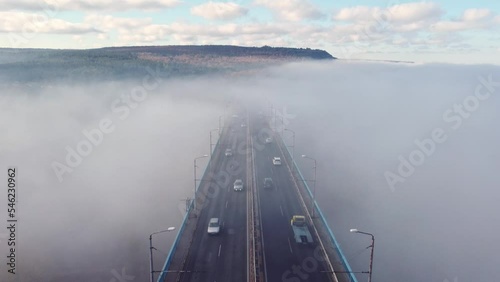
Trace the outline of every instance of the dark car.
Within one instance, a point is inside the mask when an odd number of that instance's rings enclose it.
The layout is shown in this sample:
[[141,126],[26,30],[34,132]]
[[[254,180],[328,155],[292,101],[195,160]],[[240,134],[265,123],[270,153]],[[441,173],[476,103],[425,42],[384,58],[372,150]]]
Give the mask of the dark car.
[[273,180],[270,178],[265,178],[264,181],[264,188],[269,189],[273,188],[274,187]]

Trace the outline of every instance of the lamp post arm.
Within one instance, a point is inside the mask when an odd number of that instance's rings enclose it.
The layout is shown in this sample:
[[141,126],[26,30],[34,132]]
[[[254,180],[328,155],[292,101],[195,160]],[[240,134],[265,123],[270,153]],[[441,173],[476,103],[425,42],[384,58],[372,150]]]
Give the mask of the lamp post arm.
[[151,234],[150,233],[149,239],[150,257],[150,274],[151,272],[150,282],[153,282],[154,278],[153,263],[153,255],[152,251],[153,251],[152,239],[153,235],[165,232],[167,232],[175,230],[175,227],[169,227],[168,229],[155,232]]

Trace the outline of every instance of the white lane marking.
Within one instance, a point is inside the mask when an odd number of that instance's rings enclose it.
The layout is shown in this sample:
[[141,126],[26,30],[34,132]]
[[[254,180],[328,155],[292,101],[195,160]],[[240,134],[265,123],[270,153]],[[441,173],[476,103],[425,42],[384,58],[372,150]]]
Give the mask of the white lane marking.
[[221,251],[221,246],[223,245],[220,244],[218,253],[218,257],[220,257]]
[[293,253],[290,240],[288,237],[289,248],[291,253]]
[[225,206],[227,209],[228,205],[228,201],[227,200]]
[[284,215],[284,213],[281,205],[280,204],[280,210],[283,217]]

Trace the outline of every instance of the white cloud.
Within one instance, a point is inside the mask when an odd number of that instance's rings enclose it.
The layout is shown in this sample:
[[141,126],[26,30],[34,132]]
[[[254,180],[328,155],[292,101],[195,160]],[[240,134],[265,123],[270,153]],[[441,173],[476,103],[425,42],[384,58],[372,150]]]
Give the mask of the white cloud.
[[202,17],[211,20],[228,20],[237,18],[246,15],[249,10],[235,3],[230,2],[226,3],[222,2],[207,2],[209,3],[202,4],[191,8],[191,14]]
[[486,20],[492,17],[493,13],[488,9],[467,9],[469,10],[465,10],[461,18],[462,18],[463,21],[469,21],[467,22],[476,21],[481,21]]
[[[487,9],[468,9],[452,20],[441,20],[443,13],[439,5],[427,2],[402,4],[385,7],[358,6],[339,10],[333,15],[333,19],[344,23],[328,23],[328,19],[319,23],[307,19],[316,19],[324,15],[308,0],[273,1],[269,0],[254,0],[254,4],[269,8],[278,18],[268,23],[257,23],[249,21],[233,22],[194,23],[188,20],[170,21],[158,23],[151,17],[146,16],[125,18],[116,16],[110,9],[117,9],[113,0],[80,0],[73,2],[66,0],[45,0],[57,2],[58,7],[68,9],[83,6],[84,21],[75,23],[56,18],[57,10],[53,9],[54,14],[38,11],[34,13],[23,11],[0,12],[0,33],[13,33],[21,34],[25,31],[34,33],[84,35],[85,41],[93,41],[99,44],[125,45],[156,44],[229,44],[238,42],[253,46],[270,45],[278,45],[320,48],[345,44],[350,44],[359,49],[369,50],[375,47],[385,51],[400,46],[411,48],[427,45],[438,48],[465,43],[469,39],[461,37],[455,38],[443,37],[447,32],[493,28],[500,23],[500,16]],[[222,20],[238,18],[248,13],[248,9],[241,6],[239,1],[231,2],[206,2],[191,8],[191,13],[205,18]],[[117,3],[127,4],[119,9],[125,10],[134,7],[156,7],[151,2],[136,0],[123,0]],[[22,0],[18,2],[9,2],[0,0],[0,9],[6,5],[37,6],[33,0]],[[170,0],[163,0],[157,3],[161,5],[177,2]],[[92,11],[100,6],[108,8],[98,12]],[[432,37],[437,35],[441,36],[438,40]]]
[[12,12],[0,12],[0,32],[7,33],[28,34],[43,33],[66,34],[74,34],[97,33],[101,31],[91,25],[84,23],[73,23],[63,20],[43,16],[39,14],[14,11]]
[[438,32],[452,32],[463,31],[468,29],[472,29],[475,24],[473,23],[469,23],[461,21],[441,21],[432,26],[432,30]]
[[498,17],[494,17],[494,13],[487,9],[468,9],[463,12],[460,18],[456,20],[446,21],[441,21],[432,26],[432,30],[438,32],[454,32],[470,30],[485,29],[490,28],[499,23],[495,23]]
[[[167,27],[163,25],[154,24],[151,18],[120,18],[109,15],[92,14],[85,17],[84,22],[100,28],[106,35],[109,39],[111,33],[116,31],[118,34],[119,45],[123,44],[128,45],[132,43],[138,44],[139,43],[148,43],[160,40],[166,36]],[[100,36],[99,40],[104,36]]]
[[109,40],[110,38],[110,36],[108,34],[102,33],[97,35],[98,39],[103,40]]
[[104,10],[111,11],[120,11],[137,9],[138,10],[155,10],[175,7],[181,3],[179,0],[98,0],[19,0],[15,1],[7,0],[0,0],[0,10],[14,10],[12,9],[36,11],[48,10],[52,11],[85,10],[93,10],[100,11]]
[[428,24],[427,23],[423,21],[418,21],[420,22],[415,22],[397,25],[394,25],[392,28],[393,31],[404,33],[411,32],[419,31],[428,28]]
[[118,32],[118,45],[124,45],[139,44],[155,42],[172,42],[172,44],[228,44],[235,40],[248,42],[251,37],[260,38],[260,40],[255,40],[255,44],[266,45],[264,39],[275,41],[274,38],[287,36],[300,37],[297,31],[301,29],[301,25],[289,23],[285,24],[273,23],[246,23],[238,24],[234,23],[216,24],[197,24],[182,22],[176,22],[168,24],[155,24],[151,18],[119,18],[108,15],[93,14],[85,17],[84,24],[98,27],[102,32],[97,38],[103,38],[103,33],[108,35],[113,32]]
[[381,9],[377,7],[355,6],[356,7],[345,8],[341,9],[333,15],[333,19],[340,21],[363,21],[374,20],[374,15],[381,14]]
[[438,18],[443,12],[438,4],[427,2],[421,2],[417,3],[408,3],[396,5],[385,8],[377,7],[359,6],[347,8],[343,8],[334,14],[333,19],[340,21],[360,22],[373,21],[379,21],[401,23],[406,23],[429,20],[429,19]]
[[392,6],[387,9],[391,16],[390,20],[398,22],[413,22],[422,21],[439,18],[443,14],[442,10],[438,4],[430,2],[419,2],[417,3],[408,3],[396,5]]
[[89,14],[84,20],[87,24],[91,24],[105,31],[120,30],[132,30],[143,28],[148,25],[152,24],[152,18],[121,18],[110,15],[93,14]]
[[432,47],[439,47],[451,48],[450,44],[457,46],[466,39],[459,37],[435,37],[441,33],[456,32],[471,30],[488,29],[494,27],[497,19],[492,11],[487,9],[469,9],[464,11],[461,16],[453,20],[443,20],[444,12],[438,4],[430,2],[416,2],[395,5],[387,7],[379,7],[357,6],[338,10],[333,16],[333,20],[345,22],[345,24],[335,26],[333,37],[341,36],[341,42],[352,42],[364,48],[372,47],[378,44],[382,47],[399,46],[418,46],[427,44]]
[[312,20],[321,18],[325,17],[323,13],[307,0],[290,0],[286,1],[266,0],[255,0],[255,4],[264,6],[270,9],[281,19],[291,21]]
[[334,13],[332,20],[346,22],[347,24],[335,26],[332,36],[339,39],[342,42],[354,42],[360,46],[368,44],[372,47],[375,45],[389,46],[393,45],[400,46],[403,41],[395,39],[399,36],[405,34],[407,41],[420,38],[420,32],[427,31],[432,24],[437,22],[443,12],[438,4],[426,2],[421,2],[417,3],[409,3],[401,4],[385,7],[378,7],[358,6],[341,9]]
[[288,25],[272,24],[263,24],[259,23],[251,24],[236,24],[212,25],[205,25],[178,23],[175,23],[163,26],[165,30],[166,35],[181,37],[185,38],[188,37],[196,41],[190,43],[197,43],[198,40],[204,40],[204,42],[212,42],[212,44],[216,42],[223,41],[227,42],[231,40],[246,36],[254,36],[274,38],[275,37],[281,37],[290,34],[294,28]]

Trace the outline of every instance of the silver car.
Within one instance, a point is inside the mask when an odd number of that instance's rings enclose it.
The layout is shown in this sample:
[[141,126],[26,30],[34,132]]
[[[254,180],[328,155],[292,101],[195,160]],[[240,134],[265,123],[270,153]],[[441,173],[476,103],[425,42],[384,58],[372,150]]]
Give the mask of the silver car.
[[211,218],[209,222],[208,228],[207,230],[208,234],[214,235],[219,234],[220,230],[220,225],[219,218]]
[[281,165],[281,158],[279,157],[274,157],[272,161],[273,163],[273,165],[277,166]]
[[243,189],[243,181],[241,179],[237,179],[236,181],[235,179],[234,186],[234,190],[237,191],[242,191]]

